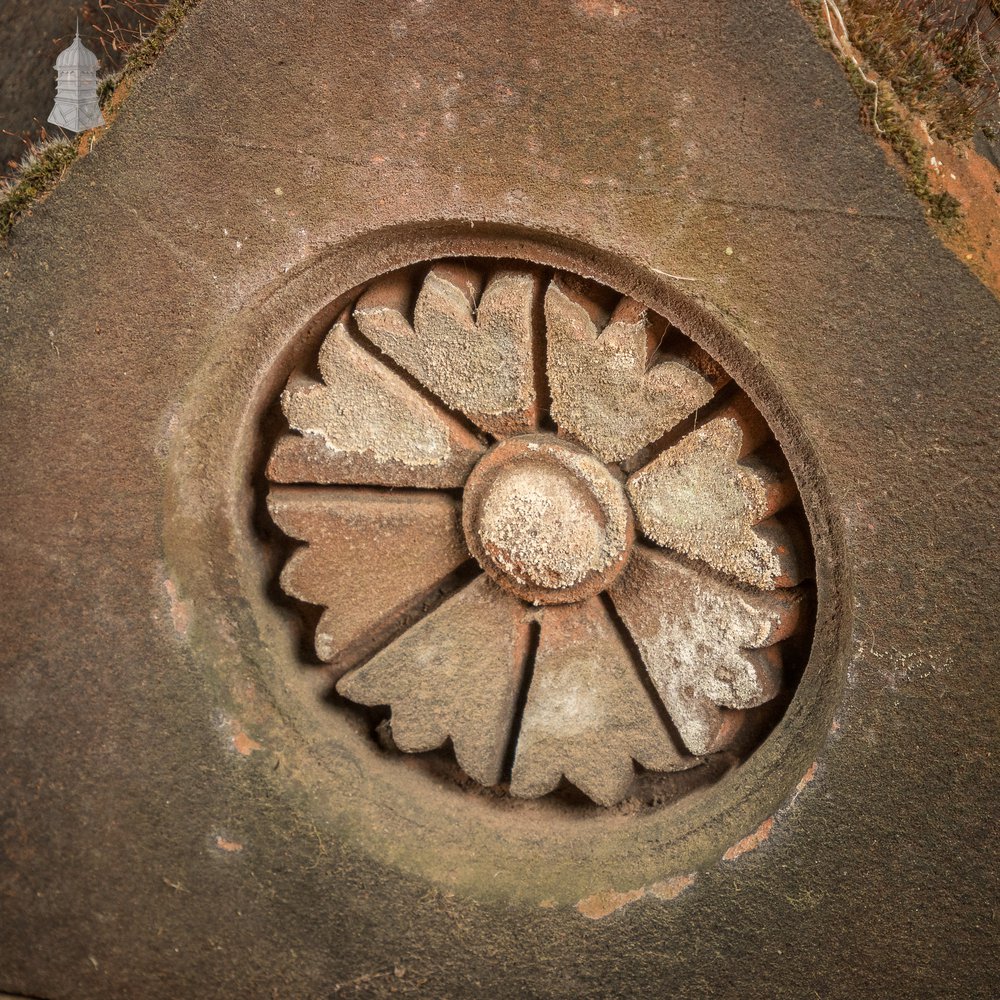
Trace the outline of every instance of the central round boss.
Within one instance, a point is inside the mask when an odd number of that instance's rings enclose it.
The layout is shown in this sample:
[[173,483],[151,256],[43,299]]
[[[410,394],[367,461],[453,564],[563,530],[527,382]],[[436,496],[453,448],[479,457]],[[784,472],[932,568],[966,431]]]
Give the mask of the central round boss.
[[509,438],[492,449],[474,468],[464,489],[463,526],[468,547],[489,577],[510,592],[534,604],[559,604],[580,601],[605,589],[624,568],[635,536],[630,505],[621,483],[599,459],[584,449],[547,433]]

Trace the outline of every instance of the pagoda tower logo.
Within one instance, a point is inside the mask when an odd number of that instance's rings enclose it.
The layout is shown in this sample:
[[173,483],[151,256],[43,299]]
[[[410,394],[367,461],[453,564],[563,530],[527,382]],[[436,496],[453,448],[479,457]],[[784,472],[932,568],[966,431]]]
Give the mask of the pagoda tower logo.
[[83,45],[79,35],[79,21],[73,43],[58,55],[55,65],[57,76],[57,94],[48,122],[73,132],[80,132],[105,124],[100,108],[97,93],[98,57]]

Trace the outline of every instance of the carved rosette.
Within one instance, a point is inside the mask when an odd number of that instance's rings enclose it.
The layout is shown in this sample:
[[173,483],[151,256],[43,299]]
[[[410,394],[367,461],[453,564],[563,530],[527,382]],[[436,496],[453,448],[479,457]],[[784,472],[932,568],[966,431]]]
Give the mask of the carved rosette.
[[292,598],[320,609],[314,647],[343,701],[383,709],[382,742],[403,753],[450,749],[465,775],[518,797],[541,797],[568,782],[602,806],[630,797],[639,774],[693,770],[724,750],[738,761],[759,742],[794,682],[785,653],[811,626],[809,537],[785,460],[763,418],[720,366],[672,325],[631,299],[574,276],[505,263],[447,261],[394,273],[369,285],[331,326],[311,366],[291,375],[279,402],[289,430],[278,439],[267,464],[269,514],[287,537],[298,542],[281,571],[281,586]]

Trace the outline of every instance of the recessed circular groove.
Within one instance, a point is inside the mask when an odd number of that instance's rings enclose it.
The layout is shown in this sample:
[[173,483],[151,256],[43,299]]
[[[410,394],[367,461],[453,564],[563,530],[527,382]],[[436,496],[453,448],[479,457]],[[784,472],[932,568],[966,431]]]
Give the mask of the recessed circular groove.
[[511,800],[550,797],[584,810],[637,804],[660,809],[747,759],[776,724],[802,673],[815,613],[809,533],[788,464],[769,427],[729,373],[678,329],[640,303],[587,279],[517,261],[469,258],[398,270],[365,285],[330,327],[314,356],[302,360],[276,402],[286,426],[267,459],[268,509],[288,548],[279,585],[305,609],[317,657],[337,683],[329,711],[358,712],[383,752],[422,755],[429,776]]

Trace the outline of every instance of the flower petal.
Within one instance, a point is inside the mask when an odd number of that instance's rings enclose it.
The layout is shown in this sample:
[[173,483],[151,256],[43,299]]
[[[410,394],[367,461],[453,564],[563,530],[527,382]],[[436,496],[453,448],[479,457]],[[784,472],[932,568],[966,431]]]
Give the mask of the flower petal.
[[782,522],[772,516],[795,492],[790,477],[784,476],[754,457],[745,458],[748,444],[746,430],[733,411],[723,411],[670,447],[628,479],[628,490],[641,531],[652,541],[698,559],[740,581],[766,589],[796,585],[806,572],[796,546]]
[[600,805],[612,805],[626,796],[635,776],[633,760],[657,771],[671,771],[693,766],[697,761],[679,751],[644,685],[640,670],[599,597],[579,604],[548,607],[543,611],[540,640],[517,745],[510,792],[521,797],[540,796],[556,788],[563,776]]
[[762,592],[716,579],[661,551],[637,545],[626,571],[610,590],[614,604],[638,646],[649,674],[687,748],[696,755],[713,752],[727,746],[734,736],[741,718],[720,708],[746,709],[765,703],[778,693],[781,659],[775,644],[794,632],[800,617],[802,599],[798,591]]
[[548,349],[547,368],[552,400],[551,413],[560,429],[595,451],[605,461],[622,461],[659,437],[711,398],[723,378],[719,370],[695,349],[686,356],[666,355],[647,371],[648,342],[653,332],[651,316],[642,306],[628,298],[621,299],[602,329],[604,315],[583,291],[555,278],[547,290],[544,306]]
[[319,352],[321,383],[298,375],[292,378],[282,396],[282,407],[292,429],[300,433],[287,435],[278,442],[267,469],[271,481],[437,487],[461,486],[485,446],[458,422],[430,402],[351,338],[343,316],[329,332]]
[[537,425],[532,354],[532,319],[540,278],[528,270],[501,270],[484,282],[481,275],[467,265],[442,263],[430,270],[418,295],[411,323],[408,315],[410,280],[382,283],[361,297],[353,314],[363,334],[447,404],[461,411],[484,430],[499,437],[534,430]]
[[527,656],[529,629],[521,603],[481,575],[358,669],[346,674],[337,685],[338,692],[352,701],[371,706],[390,705],[393,740],[401,750],[413,752],[435,749],[451,738],[457,760],[466,773],[485,786],[500,781]]
[[447,494],[427,491],[392,493],[371,490],[293,489],[272,489],[267,504],[274,520],[287,535],[309,543],[293,553],[281,574],[281,587],[293,597],[325,608],[315,631],[315,646],[319,659],[349,666],[388,638],[399,621],[441,586],[446,577],[470,558],[463,539],[458,502]]

